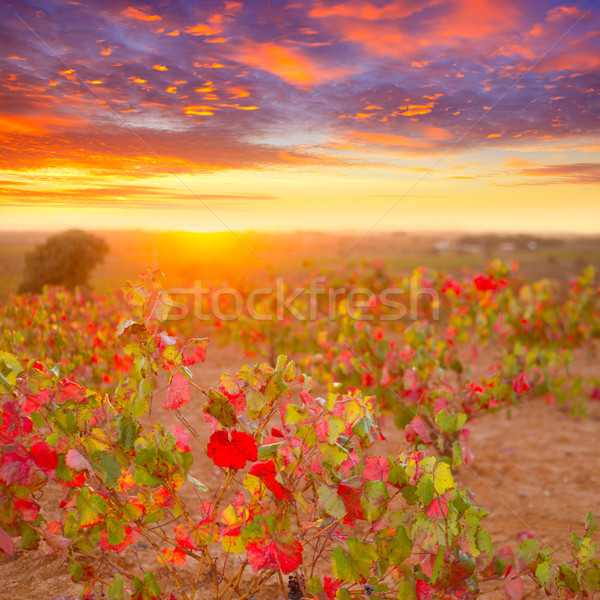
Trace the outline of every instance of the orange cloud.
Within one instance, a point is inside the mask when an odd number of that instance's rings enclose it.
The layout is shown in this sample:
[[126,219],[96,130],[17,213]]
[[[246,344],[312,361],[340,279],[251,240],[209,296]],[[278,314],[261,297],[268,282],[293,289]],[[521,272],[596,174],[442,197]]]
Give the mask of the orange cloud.
[[155,21],[162,20],[162,17],[158,15],[150,15],[134,7],[129,7],[120,12],[121,14],[127,17],[143,21]]
[[567,18],[574,19],[580,18],[584,13],[578,8],[574,6],[560,6],[552,8],[548,11],[547,16],[547,20],[551,22],[561,21]]
[[236,51],[236,58],[248,65],[270,72],[295,85],[304,86],[311,86],[325,81],[342,77],[350,73],[349,69],[321,64],[309,57],[301,50],[274,43],[260,43],[247,41]]
[[434,102],[430,102],[422,105],[414,105],[400,106],[398,109],[402,115],[407,116],[411,116],[422,115],[430,113],[435,104]]
[[[440,0],[427,0],[417,3],[406,0],[397,0],[382,7],[363,0],[355,0],[330,6],[318,2],[310,13],[311,17],[324,19],[327,26],[342,39],[359,43],[372,55],[382,57],[400,57],[411,60],[411,66],[419,67],[429,64],[421,59],[423,49],[441,43],[461,45],[468,40],[488,40],[501,33],[517,28],[521,21],[521,6],[514,0],[507,0],[500,11],[495,0],[453,0],[447,3]],[[444,4],[444,18],[422,20],[418,28],[403,22],[409,17],[414,17],[426,8]]]
[[121,11],[121,14],[126,17],[130,17],[132,19],[136,19],[139,21],[159,21],[163,19],[158,15],[150,15],[142,11],[138,8],[134,8],[133,6],[129,6],[129,7]]
[[201,23],[194,26],[188,27],[183,30],[187,33],[196,36],[208,36],[218,34],[223,30],[219,27],[214,27],[211,25]]
[[310,16],[315,18],[324,17],[348,17],[357,18],[369,21],[376,21],[386,19],[394,19],[405,18],[421,10],[425,6],[431,3],[416,3],[411,1],[401,0],[397,0],[382,7],[377,6],[369,2],[361,0],[355,0],[330,6],[325,5],[321,2],[317,2],[315,7],[309,12]]
[[356,142],[389,148],[410,148],[429,149],[435,147],[429,142],[401,135],[373,132],[349,131],[345,133]]
[[160,71],[166,71],[168,70],[166,66],[157,64],[156,64],[151,67],[155,70]]

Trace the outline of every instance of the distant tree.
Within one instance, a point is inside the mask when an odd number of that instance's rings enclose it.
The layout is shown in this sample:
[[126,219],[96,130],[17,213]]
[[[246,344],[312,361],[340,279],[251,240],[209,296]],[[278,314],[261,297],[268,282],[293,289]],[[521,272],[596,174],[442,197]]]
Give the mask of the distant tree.
[[23,280],[18,289],[18,293],[36,293],[41,292],[44,285],[62,285],[72,290],[77,286],[86,285],[90,271],[103,260],[109,249],[105,241],[99,237],[81,230],[73,229],[50,236],[44,244],[36,246],[34,250],[27,254]]

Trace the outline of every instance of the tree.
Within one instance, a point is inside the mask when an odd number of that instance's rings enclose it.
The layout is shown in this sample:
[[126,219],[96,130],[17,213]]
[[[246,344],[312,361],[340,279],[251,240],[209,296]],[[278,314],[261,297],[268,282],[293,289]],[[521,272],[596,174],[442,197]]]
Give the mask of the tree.
[[71,229],[49,237],[44,244],[39,245],[26,255],[26,264],[24,272],[24,278],[18,289],[18,293],[40,293],[44,285],[62,285],[72,290],[77,286],[85,285],[91,270],[102,261],[109,249],[105,241],[99,237],[81,230]]

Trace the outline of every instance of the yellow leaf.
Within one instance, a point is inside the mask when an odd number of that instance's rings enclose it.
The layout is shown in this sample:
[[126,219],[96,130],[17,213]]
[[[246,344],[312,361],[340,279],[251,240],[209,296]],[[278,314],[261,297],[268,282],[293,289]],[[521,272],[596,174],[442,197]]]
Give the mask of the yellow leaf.
[[436,467],[434,478],[434,490],[440,495],[450,489],[454,488],[455,486],[450,467],[447,463],[441,462]]

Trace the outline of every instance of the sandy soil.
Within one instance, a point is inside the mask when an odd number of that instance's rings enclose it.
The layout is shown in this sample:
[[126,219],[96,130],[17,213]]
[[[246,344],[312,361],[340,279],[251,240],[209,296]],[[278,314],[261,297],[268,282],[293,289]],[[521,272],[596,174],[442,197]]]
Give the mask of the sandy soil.
[[[600,515],[599,487],[600,479],[600,403],[591,404],[589,420],[574,420],[561,408],[536,399],[515,410],[510,420],[502,413],[486,415],[475,422],[471,428],[471,447],[476,459],[469,467],[462,467],[457,474],[459,484],[470,488],[474,494],[476,503],[491,512],[483,523],[497,543],[516,547],[519,543],[517,534],[525,530],[533,532],[551,548],[557,548],[566,541],[571,531],[581,531],[583,519],[589,509]],[[34,552],[17,551],[14,557],[0,556],[0,600],[67,600],[78,596],[81,587],[72,583],[65,564],[43,546]],[[198,372],[198,383],[207,387],[216,384],[222,371],[235,372],[245,360],[240,349],[233,346],[222,348],[211,345],[207,361]],[[121,566],[135,568],[138,559],[154,569],[160,584],[167,582],[165,568],[151,562],[151,549],[140,541],[136,546],[137,557],[128,550],[120,561]],[[209,486],[215,481],[218,473],[206,457],[197,452],[198,459],[190,472]],[[390,427],[386,434],[388,439],[377,452],[397,454],[402,444],[402,435]],[[205,431],[198,398],[185,409],[186,416],[201,432]],[[212,597],[212,583],[207,572],[203,576],[196,598],[204,600]],[[281,595],[275,586],[269,586],[264,597],[275,598]],[[183,568],[183,581],[192,581],[192,569]],[[190,491],[190,502],[195,499]]]

